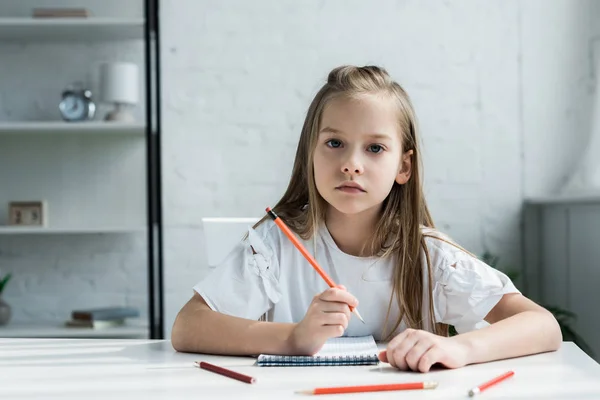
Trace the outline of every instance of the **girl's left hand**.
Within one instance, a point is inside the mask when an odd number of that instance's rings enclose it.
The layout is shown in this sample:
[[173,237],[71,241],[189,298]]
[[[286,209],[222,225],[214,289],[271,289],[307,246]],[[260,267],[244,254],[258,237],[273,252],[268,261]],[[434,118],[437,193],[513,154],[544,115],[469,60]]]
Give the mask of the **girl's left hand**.
[[388,362],[393,366],[401,370],[408,370],[424,372],[428,372],[433,364],[438,363],[442,364],[448,368],[458,368],[467,365],[468,361],[468,354],[469,350],[467,346],[455,337],[443,337],[423,330],[407,329],[390,341],[386,349],[379,354],[379,359],[383,362]]

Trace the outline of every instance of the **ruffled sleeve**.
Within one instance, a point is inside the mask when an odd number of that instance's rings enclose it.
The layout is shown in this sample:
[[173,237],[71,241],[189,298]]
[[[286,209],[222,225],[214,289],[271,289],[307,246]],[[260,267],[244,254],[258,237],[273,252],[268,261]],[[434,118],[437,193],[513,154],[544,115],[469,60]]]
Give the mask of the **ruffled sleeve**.
[[519,293],[519,291],[505,274],[489,266],[475,257],[450,244],[437,239],[430,238],[427,242],[428,249],[432,265],[433,277],[433,286],[432,290],[435,316],[436,321],[454,326],[459,334],[488,325],[483,319],[501,299],[504,294],[513,293]]
[[278,281],[279,271],[279,266],[276,254],[277,243],[270,237],[271,223],[267,221],[255,229],[249,227],[248,236],[235,247],[221,264],[211,271],[207,277],[194,286],[194,290],[203,297],[206,302],[213,310],[230,315],[255,320],[259,318],[281,299],[281,292]]

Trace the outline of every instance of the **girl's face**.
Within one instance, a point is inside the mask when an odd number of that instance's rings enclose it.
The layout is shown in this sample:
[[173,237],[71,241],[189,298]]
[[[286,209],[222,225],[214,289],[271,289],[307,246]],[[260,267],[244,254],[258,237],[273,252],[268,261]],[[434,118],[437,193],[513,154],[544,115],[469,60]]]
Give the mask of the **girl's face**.
[[379,209],[395,182],[402,184],[406,183],[410,176],[410,151],[404,154],[401,145],[396,106],[392,100],[384,96],[365,95],[358,98],[337,98],[330,101],[323,110],[314,156],[314,174],[316,186],[319,193],[331,207],[344,214],[356,214],[369,210]]

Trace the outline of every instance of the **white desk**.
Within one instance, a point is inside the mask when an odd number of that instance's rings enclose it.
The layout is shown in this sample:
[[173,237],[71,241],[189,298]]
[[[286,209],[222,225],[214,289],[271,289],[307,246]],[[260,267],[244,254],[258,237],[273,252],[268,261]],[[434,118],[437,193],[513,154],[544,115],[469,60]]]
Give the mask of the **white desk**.
[[[168,341],[99,339],[0,339],[0,397],[10,399],[120,399],[209,399],[246,398],[261,399],[310,398],[321,400],[341,398],[454,399],[467,399],[468,389],[510,369],[515,370],[516,375],[481,394],[479,399],[600,399],[600,366],[571,343],[565,343],[558,352],[465,367],[461,369],[438,371],[426,374],[399,372],[386,365],[351,367],[292,367],[278,368],[253,366],[254,358],[225,357],[176,353]],[[429,390],[351,394],[308,397],[294,392],[321,386],[349,385],[415,381],[434,380],[440,383],[437,389]],[[194,360],[205,360],[256,377],[259,382],[250,385],[193,367]]]

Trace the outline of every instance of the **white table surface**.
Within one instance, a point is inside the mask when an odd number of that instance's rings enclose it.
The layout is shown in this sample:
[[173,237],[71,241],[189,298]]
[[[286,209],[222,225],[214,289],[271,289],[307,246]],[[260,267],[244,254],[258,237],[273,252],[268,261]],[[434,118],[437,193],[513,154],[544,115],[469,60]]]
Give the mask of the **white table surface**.
[[[318,400],[345,398],[368,399],[380,398],[411,399],[467,399],[467,390],[509,370],[515,370],[515,376],[478,395],[482,399],[600,399],[600,366],[572,343],[565,341],[559,351],[515,359],[470,366],[454,370],[440,370],[426,374],[401,372],[382,364],[377,366],[327,367],[256,367],[254,359],[243,357],[226,357],[179,353],[174,351],[169,341],[101,339],[0,339],[0,398],[13,399],[195,399],[212,399],[245,398],[260,399],[311,398]],[[433,380],[440,382],[436,390],[428,390],[310,396],[295,393],[313,387],[418,381]],[[250,385],[197,368],[192,365],[195,360],[204,360],[256,377],[258,383]]]

